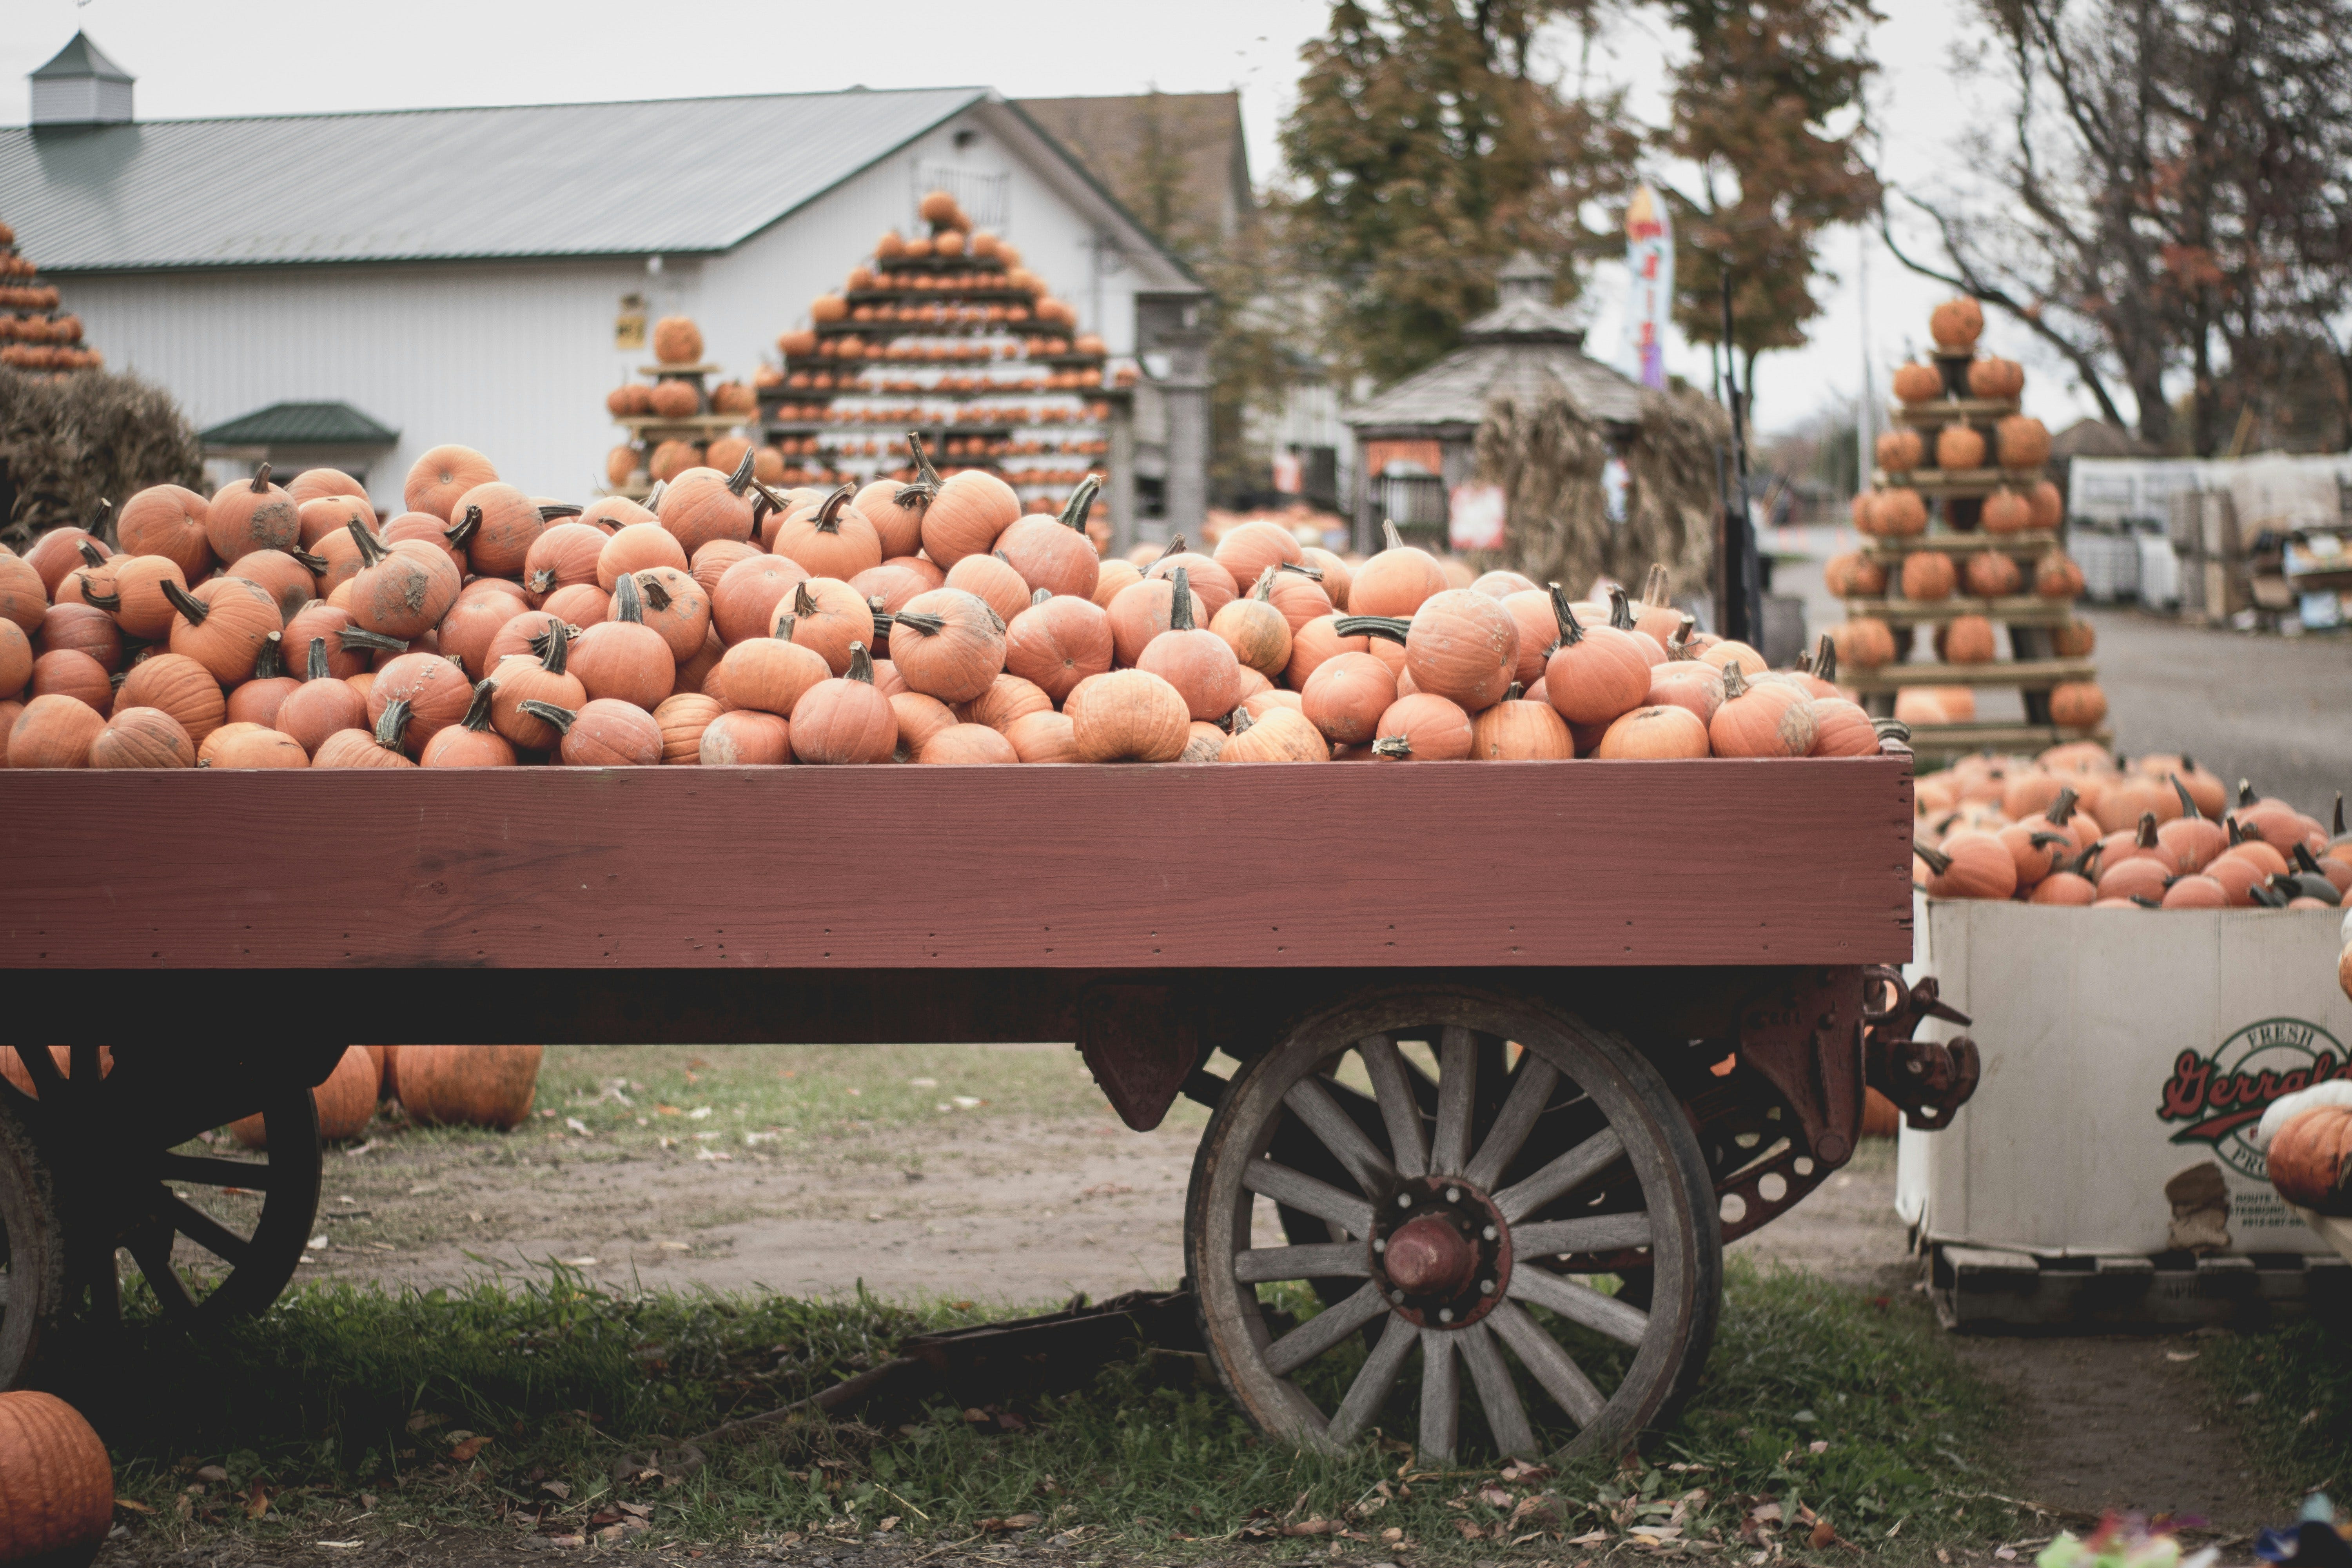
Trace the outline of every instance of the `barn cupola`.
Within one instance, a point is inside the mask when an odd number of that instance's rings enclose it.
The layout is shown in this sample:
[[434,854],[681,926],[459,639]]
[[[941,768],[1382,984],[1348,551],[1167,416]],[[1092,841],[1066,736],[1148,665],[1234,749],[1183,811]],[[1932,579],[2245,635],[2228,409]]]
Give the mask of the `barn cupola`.
[[133,77],[106,56],[85,33],[79,32],[54,57],[30,73],[32,125],[36,129],[78,129],[127,123],[133,120]]

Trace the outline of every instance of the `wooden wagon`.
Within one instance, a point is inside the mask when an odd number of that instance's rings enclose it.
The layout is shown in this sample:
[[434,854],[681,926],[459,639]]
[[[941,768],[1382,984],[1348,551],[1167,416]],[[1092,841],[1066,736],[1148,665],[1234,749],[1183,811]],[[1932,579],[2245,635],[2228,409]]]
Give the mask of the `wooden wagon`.
[[[1240,1404],[1268,1432],[1307,1444],[1347,1444],[1417,1386],[1420,1449],[1433,1457],[1481,1437],[1507,1452],[1619,1447],[1668,1416],[1703,1367],[1718,1306],[1723,1244],[1784,1212],[1854,1152],[1867,1079],[1933,1127],[1972,1086],[1968,1052],[1908,1043],[1920,1006],[1893,968],[1910,955],[1911,764],[1899,756],[1824,761],[1204,767],[534,770],[433,773],[0,773],[8,1016],[38,1099],[0,1086],[0,1386],[34,1374],[43,1337],[68,1312],[107,1314],[125,1250],[170,1310],[199,1324],[261,1308],[289,1282],[315,1218],[320,1167],[310,1095],[349,1039],[683,1042],[1074,1042],[1122,1118],[1147,1130],[1184,1093],[1213,1108],[1187,1198],[1186,1258],[1213,1362]],[[268,1155],[220,1153],[191,1139],[255,1111],[268,1119]],[[189,1198],[206,1186],[262,1194],[241,1230]],[[62,1077],[46,1044],[71,1046]]]

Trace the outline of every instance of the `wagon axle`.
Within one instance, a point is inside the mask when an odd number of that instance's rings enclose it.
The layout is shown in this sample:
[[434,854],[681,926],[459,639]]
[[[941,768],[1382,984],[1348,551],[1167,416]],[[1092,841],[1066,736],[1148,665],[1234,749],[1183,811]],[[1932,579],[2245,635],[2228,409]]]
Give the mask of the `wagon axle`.
[[1507,1223],[1490,1197],[1465,1181],[1432,1176],[1403,1184],[1390,1204],[1375,1209],[1371,1241],[1370,1278],[1382,1285],[1398,1317],[1419,1327],[1465,1328],[1484,1317],[1507,1290],[1512,1259]]

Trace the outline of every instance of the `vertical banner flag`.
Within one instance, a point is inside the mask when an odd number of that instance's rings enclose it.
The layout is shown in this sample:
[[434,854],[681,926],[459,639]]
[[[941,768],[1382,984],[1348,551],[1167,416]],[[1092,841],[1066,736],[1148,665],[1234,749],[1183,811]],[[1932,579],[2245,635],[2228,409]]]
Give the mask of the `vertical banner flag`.
[[1664,387],[1664,344],[1670,317],[1675,273],[1674,244],[1669,210],[1646,183],[1637,186],[1625,217],[1630,290],[1626,321],[1626,357],[1642,384],[1654,388]]

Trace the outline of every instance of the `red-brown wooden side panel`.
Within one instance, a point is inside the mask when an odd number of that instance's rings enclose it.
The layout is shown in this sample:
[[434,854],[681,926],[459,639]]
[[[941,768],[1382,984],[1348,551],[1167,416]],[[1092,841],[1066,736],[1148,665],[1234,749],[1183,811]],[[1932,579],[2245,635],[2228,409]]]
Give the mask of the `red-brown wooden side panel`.
[[0,967],[15,969],[412,967],[912,969],[1783,964],[1900,962],[1910,954],[1910,773],[1906,759],[1816,762],[1005,768],[545,769],[436,773],[0,772]]

